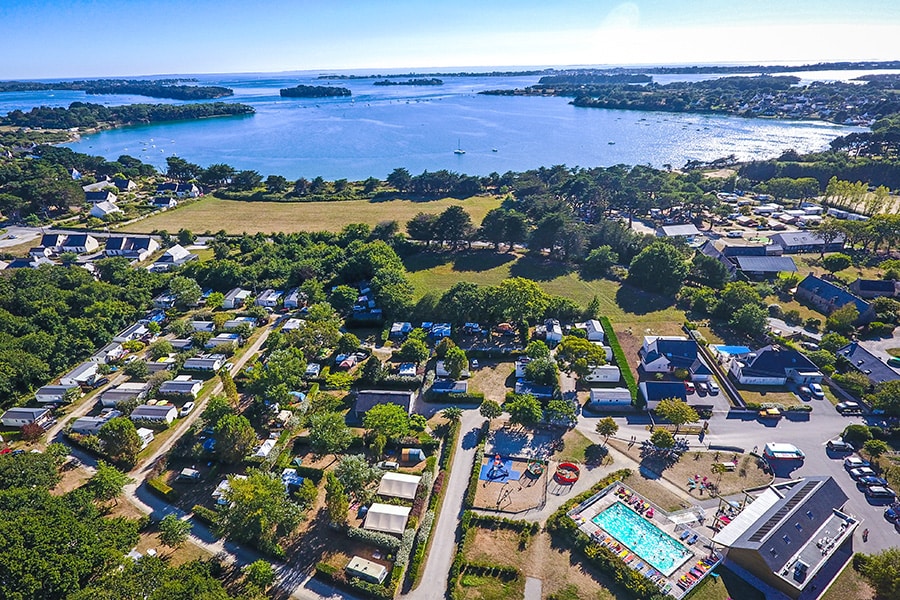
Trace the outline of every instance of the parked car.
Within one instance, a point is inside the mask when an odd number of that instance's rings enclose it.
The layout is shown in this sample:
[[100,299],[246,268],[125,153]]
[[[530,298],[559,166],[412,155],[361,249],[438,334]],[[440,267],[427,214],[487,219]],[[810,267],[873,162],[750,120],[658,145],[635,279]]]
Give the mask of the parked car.
[[844,452],[851,453],[855,450],[852,445],[844,441],[839,439],[840,440],[829,440],[826,444],[827,449],[834,452]]
[[708,384],[710,394],[712,395],[716,395],[719,393],[720,389],[718,385],[715,381],[710,380]]
[[377,467],[383,470],[395,471],[399,469],[399,464],[395,461],[382,461],[376,464]]
[[738,230],[728,231],[727,236],[729,238],[739,238],[743,237],[743,232]]
[[850,470],[850,475],[854,480],[858,480],[864,477],[871,476],[875,476],[875,472],[869,467],[861,467]]
[[100,377],[102,378],[95,379],[92,384],[92,388],[97,388],[109,383],[109,379],[106,377]]
[[194,401],[190,401],[185,403],[182,407],[179,412],[179,416],[184,417],[188,415],[193,409],[195,405]]
[[816,383],[812,383],[808,386],[812,396],[818,399],[823,399],[825,396],[823,389],[820,384]]
[[892,357],[887,360],[887,364],[892,367],[896,368],[900,368],[900,358],[896,357]]
[[850,470],[863,467],[869,467],[870,463],[862,458],[856,457],[849,457],[844,460],[844,468]]
[[883,486],[873,486],[866,488],[865,493],[867,497],[882,499],[887,498],[892,499],[896,498],[896,493],[891,489],[887,487]]
[[812,393],[810,388],[806,386],[801,386],[798,391],[800,396],[805,398],[808,397],[812,396]]
[[873,476],[866,476],[860,478],[857,482],[857,486],[862,487],[879,486],[888,487],[888,482],[884,478]]
[[696,387],[697,391],[702,395],[706,395],[708,393],[709,389],[707,383],[703,382],[697,382]]
[[894,523],[900,520],[900,503],[895,503],[885,510],[884,517],[890,522]]
[[695,387],[693,383],[689,381],[685,381],[684,383],[686,390],[687,394],[692,394],[696,392]]
[[852,402],[851,401],[838,403],[835,408],[838,412],[844,415],[849,415],[862,414],[862,410],[860,404],[856,402]]

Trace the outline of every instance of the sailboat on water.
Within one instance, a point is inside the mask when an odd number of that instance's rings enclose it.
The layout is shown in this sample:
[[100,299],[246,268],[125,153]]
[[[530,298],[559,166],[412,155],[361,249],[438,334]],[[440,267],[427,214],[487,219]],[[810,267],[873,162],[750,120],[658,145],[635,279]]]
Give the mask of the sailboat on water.
[[465,150],[461,149],[460,142],[459,138],[458,141],[458,145],[457,149],[454,150],[454,154],[461,155],[465,154]]

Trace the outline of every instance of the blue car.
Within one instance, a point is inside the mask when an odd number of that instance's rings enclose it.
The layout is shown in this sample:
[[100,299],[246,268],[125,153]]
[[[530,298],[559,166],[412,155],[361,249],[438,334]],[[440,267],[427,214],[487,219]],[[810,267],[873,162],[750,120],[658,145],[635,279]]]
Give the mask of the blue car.
[[880,486],[887,486],[888,482],[883,478],[875,476],[862,476],[857,481],[857,486],[861,487]]
[[890,507],[884,511],[884,516],[889,522],[894,523],[900,520],[900,504],[894,504]]

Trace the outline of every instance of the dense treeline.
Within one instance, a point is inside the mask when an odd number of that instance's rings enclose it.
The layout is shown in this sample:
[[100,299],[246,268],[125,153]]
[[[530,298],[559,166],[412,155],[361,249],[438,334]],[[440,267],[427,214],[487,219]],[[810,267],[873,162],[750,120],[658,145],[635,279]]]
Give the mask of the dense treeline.
[[403,81],[395,81],[388,79],[380,80],[373,83],[376,86],[439,86],[444,84],[443,80],[436,78],[418,78],[414,79],[410,79]]
[[280,96],[285,97],[311,98],[330,97],[340,97],[351,96],[352,92],[346,88],[330,86],[320,86],[298,85],[297,86],[280,90]]
[[842,61],[838,62],[827,62],[802,65],[718,65],[684,66],[623,67],[598,70],[605,73],[618,72],[657,74],[697,74],[740,73],[776,73],[830,70],[861,70],[884,69],[900,69],[900,61]]
[[38,269],[16,269],[0,278],[0,395],[6,404],[20,395],[28,394],[111,340],[112,336],[137,318],[150,304],[151,298],[165,286],[165,276],[131,268],[127,259],[101,259],[96,264],[102,279],[98,282],[86,269],[49,266]]
[[653,78],[645,74],[634,74],[630,73],[612,74],[589,72],[583,73],[565,74],[544,76],[539,79],[538,84],[543,85],[601,85],[624,84],[633,84],[650,83]]
[[798,87],[799,77],[761,75],[755,77],[737,76],[693,82],[675,82],[663,85],[655,83],[643,85],[558,84],[554,85],[540,84],[521,90],[491,90],[479,93],[510,95],[553,95],[573,97],[575,106],[652,111],[716,113],[753,117],[818,119],[839,123],[862,123],[900,112],[900,96],[878,83],[862,85],[840,82],[814,82]]
[[68,108],[43,106],[34,108],[27,112],[15,110],[0,119],[0,124],[23,127],[39,127],[52,129],[85,128],[96,127],[102,123],[118,126],[139,123],[147,123],[250,114],[256,112],[253,107],[245,104],[220,102],[180,105],[156,104],[136,104],[111,107],[92,103],[72,102]]
[[183,85],[183,82],[192,82],[196,79],[127,80],[111,79],[54,82],[32,82],[10,81],[0,82],[0,92],[58,91],[65,90],[83,91],[91,95],[114,94],[127,94],[161,98],[168,98],[184,100],[212,99],[234,95],[232,89],[218,86]]
[[32,224],[37,224],[36,219],[49,216],[54,213],[81,206],[86,199],[81,185],[90,180],[73,181],[67,169],[75,169],[86,176],[91,173],[96,178],[120,176],[133,179],[155,175],[155,168],[134,157],[123,155],[113,162],[103,158],[75,152],[67,148],[45,145],[32,148],[30,154],[37,156],[42,160],[32,160],[25,155],[15,154],[10,157],[0,156],[0,212],[5,217],[15,220],[22,219]]
[[497,77],[530,76],[557,72],[553,69],[546,69],[542,70],[508,71],[472,72],[412,73],[398,74],[384,74],[362,75],[352,74],[348,75],[328,74],[317,76],[321,80],[348,80],[371,79],[407,78],[428,77]]

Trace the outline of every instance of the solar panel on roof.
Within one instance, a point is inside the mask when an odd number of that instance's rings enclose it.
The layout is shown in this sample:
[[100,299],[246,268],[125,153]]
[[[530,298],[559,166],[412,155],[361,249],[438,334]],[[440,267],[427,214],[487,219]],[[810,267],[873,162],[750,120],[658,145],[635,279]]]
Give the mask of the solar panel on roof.
[[806,498],[818,485],[818,481],[807,481],[793,497],[792,497],[748,539],[752,542],[760,542],[770,531],[776,527],[785,516]]

